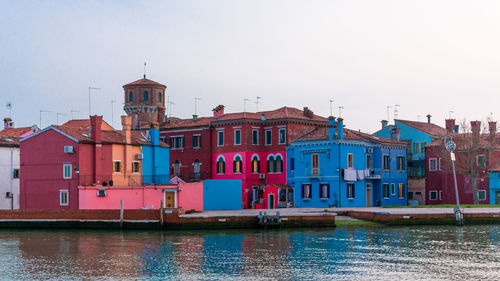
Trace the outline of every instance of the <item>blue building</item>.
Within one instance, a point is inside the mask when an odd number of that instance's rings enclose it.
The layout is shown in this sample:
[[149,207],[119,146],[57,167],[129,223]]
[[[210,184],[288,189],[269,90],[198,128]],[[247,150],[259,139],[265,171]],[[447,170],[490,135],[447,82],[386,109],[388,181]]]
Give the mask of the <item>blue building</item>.
[[[394,120],[395,124],[390,126],[386,120],[382,120],[382,129],[374,133],[375,136],[390,138],[390,133],[396,126],[399,130],[400,136],[400,140],[408,143],[408,153],[407,157],[408,165],[407,169],[408,175],[408,201],[416,200],[421,205],[425,204],[425,170],[426,166],[425,159],[425,146],[436,139],[443,137],[446,133],[446,129],[432,123],[431,122],[431,116],[427,114],[427,122],[422,122],[396,119]],[[450,131],[456,130],[454,120],[451,119],[446,121]]]
[[488,202],[492,205],[499,205],[500,203],[500,164],[496,163],[498,164],[494,165],[490,168],[489,175],[489,196],[490,202]]
[[287,183],[294,187],[294,204],[298,207],[312,207],[316,208],[339,207],[357,207],[374,206],[407,205],[406,193],[407,189],[406,157],[407,144],[398,140],[398,134],[397,129],[393,131],[392,139],[378,137],[344,128],[342,119],[338,118],[336,122],[334,117],[329,117],[328,128],[318,128],[300,137],[287,147]]
[[169,158],[169,146],[163,143],[160,143],[159,134],[159,128],[151,128],[148,132],[149,136],[149,140],[150,144],[142,146],[142,153],[143,157],[142,164],[142,179],[143,183],[160,184],[165,184],[169,183],[170,179]]

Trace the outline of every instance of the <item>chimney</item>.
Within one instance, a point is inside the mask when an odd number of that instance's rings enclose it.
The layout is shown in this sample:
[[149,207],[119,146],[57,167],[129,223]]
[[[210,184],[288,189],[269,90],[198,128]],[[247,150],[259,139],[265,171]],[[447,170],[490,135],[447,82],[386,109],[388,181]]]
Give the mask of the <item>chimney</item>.
[[337,136],[339,139],[343,139],[343,119],[339,117],[337,120]]
[[335,121],[335,117],[331,116],[329,117],[328,118],[328,132],[329,140],[332,140],[336,138],[336,126],[337,128]]
[[91,116],[90,124],[91,128],[90,133],[91,131],[91,139],[97,143],[99,143],[101,142],[101,138],[102,130],[101,131],[103,121],[102,116],[101,116],[93,115],[95,116]]
[[454,132],[455,128],[455,119],[445,119],[446,127],[447,132],[449,133]]
[[192,115],[193,119],[192,117],[193,122],[196,122],[198,118],[198,115]]
[[151,129],[150,127],[149,133],[150,141],[152,145],[159,145],[159,125],[156,123],[152,122],[151,125]]
[[7,117],[8,118],[4,118],[4,129],[10,128],[14,128],[14,123],[11,118]]
[[213,117],[216,118],[218,118],[224,116],[224,107],[225,109],[224,105],[219,105],[213,109],[212,110],[214,113]]
[[496,132],[497,130],[496,125],[496,121],[489,121],[488,124],[489,126],[490,140],[491,143],[494,143],[496,138]]
[[312,118],[313,116],[313,111],[311,111],[308,107],[304,107],[303,110],[304,117],[305,116],[309,118]]
[[454,130],[455,133],[458,133],[459,131],[459,125],[455,125]]
[[431,117],[433,117],[429,114],[425,117],[427,117],[427,123],[430,124],[431,122]]
[[125,140],[127,144],[130,144],[131,142],[131,133],[132,117],[130,116],[121,116],[122,126],[122,130],[125,135]]
[[400,139],[400,131],[398,127],[396,126],[395,126],[391,129],[390,134],[391,141],[392,140],[399,141]]
[[472,138],[473,146],[476,147],[479,143],[480,135],[481,121],[471,121],[470,124],[471,124]]
[[388,122],[387,120],[381,120],[382,128],[383,130],[386,126],[387,128]]

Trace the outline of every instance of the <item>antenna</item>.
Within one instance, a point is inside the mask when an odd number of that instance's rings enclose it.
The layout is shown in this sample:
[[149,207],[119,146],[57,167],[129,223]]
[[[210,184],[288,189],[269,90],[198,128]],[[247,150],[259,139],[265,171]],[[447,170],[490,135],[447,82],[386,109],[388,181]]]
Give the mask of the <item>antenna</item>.
[[58,119],[59,121],[59,116],[62,116],[66,114],[64,113],[62,113],[56,112],[56,125],[59,125]]
[[144,62],[144,76],[143,76],[145,80],[146,78],[146,62]]
[[42,127],[42,113],[47,113],[52,111],[42,110],[40,110],[40,121],[39,119],[40,125],[40,130]]
[[257,100],[253,103],[257,103],[256,104],[257,113],[259,110],[258,108],[260,103],[259,100],[262,98],[259,96],[257,96],[256,99]]
[[79,112],[81,111],[76,110],[72,110],[70,111],[71,115],[71,119],[73,120],[74,118],[73,117],[73,113]]
[[12,104],[11,102],[7,102],[6,104],[6,108],[9,109],[9,118],[12,118]]
[[114,100],[111,100],[111,110],[112,120],[112,124],[111,124],[114,129],[114,103],[118,102]]
[[250,99],[244,98],[243,101],[244,105],[244,109],[243,112],[246,112],[246,102],[249,101],[250,101]]
[[331,99],[329,100],[330,104],[330,116],[333,116],[333,108],[332,110],[333,100]]
[[170,115],[170,118],[172,116],[172,112],[171,105],[175,105],[176,104],[172,101],[169,101],[168,103],[170,107],[169,111]]
[[390,112],[389,111],[391,107],[392,109],[392,106],[387,106],[387,120],[389,123],[390,119]]
[[400,106],[401,105],[397,104],[394,106],[394,119],[397,119],[398,115],[398,111],[399,113],[398,109]]
[[345,108],[342,106],[337,107],[339,108],[339,117],[340,119],[342,115],[341,114],[341,110]]
[[203,100],[200,98],[196,97],[194,98],[195,102],[195,115],[197,115],[197,101],[199,100]]
[[452,117],[452,114],[455,112],[450,110],[449,113],[449,119],[453,118]]

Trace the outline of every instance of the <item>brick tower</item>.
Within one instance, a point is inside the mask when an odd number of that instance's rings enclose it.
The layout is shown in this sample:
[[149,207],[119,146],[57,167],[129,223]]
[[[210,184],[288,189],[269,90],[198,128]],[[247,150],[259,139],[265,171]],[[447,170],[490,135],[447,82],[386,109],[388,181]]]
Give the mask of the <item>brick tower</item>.
[[149,124],[153,123],[162,124],[165,120],[165,94],[166,86],[157,82],[147,79],[144,74],[144,78],[128,84],[124,85],[124,99],[125,101],[124,110],[127,114],[132,116],[132,129],[139,129],[145,127],[149,128]]

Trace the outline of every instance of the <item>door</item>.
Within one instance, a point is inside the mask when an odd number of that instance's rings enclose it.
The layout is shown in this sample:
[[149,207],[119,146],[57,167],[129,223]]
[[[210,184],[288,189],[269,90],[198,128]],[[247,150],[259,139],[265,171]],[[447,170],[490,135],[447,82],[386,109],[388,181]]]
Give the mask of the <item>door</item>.
[[268,209],[275,209],[275,195],[273,194],[269,194],[268,197]]
[[366,184],[366,206],[368,207],[372,206],[372,189],[371,184]]
[[500,204],[500,191],[495,191],[495,204],[498,205]]
[[175,208],[175,200],[174,195],[175,197],[175,192],[168,191],[164,193],[165,208]]

